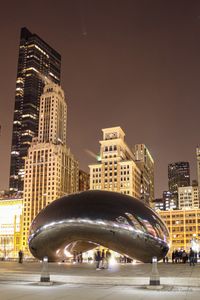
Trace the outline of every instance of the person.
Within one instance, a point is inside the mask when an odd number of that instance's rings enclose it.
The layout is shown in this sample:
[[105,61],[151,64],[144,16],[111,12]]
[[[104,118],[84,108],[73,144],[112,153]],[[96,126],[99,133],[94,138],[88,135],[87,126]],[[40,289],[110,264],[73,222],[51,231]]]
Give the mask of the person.
[[20,263],[24,262],[23,261],[23,251],[21,249],[18,253],[19,260],[17,261]]
[[111,252],[109,250],[108,248],[105,255],[106,257],[107,268],[109,268],[110,259],[111,255]]
[[99,249],[98,249],[95,254],[95,261],[97,262],[96,266],[96,270],[100,270],[101,255],[101,253]]
[[176,262],[175,261],[175,251],[173,251],[172,254],[172,263]]
[[80,252],[79,256],[79,260],[81,264],[83,261],[83,256],[82,252]]
[[175,257],[175,263],[178,263],[179,261],[179,257],[178,250],[175,250],[175,255],[174,253]]
[[185,263],[186,263],[187,259],[188,259],[187,254],[185,250],[183,250],[182,255],[182,262]]
[[101,269],[105,269],[106,265],[105,251],[103,248],[101,258],[101,263],[100,267]]
[[73,262],[76,263],[77,257],[77,255],[75,251],[73,251]]
[[196,264],[195,263],[195,253],[192,248],[190,248],[189,257],[190,266],[194,265],[193,266]]

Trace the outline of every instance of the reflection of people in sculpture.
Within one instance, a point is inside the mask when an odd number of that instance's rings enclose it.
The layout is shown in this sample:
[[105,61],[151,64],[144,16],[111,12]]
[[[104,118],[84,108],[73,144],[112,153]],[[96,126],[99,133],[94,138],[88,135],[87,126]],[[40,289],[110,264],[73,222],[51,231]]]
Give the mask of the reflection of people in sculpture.
[[108,250],[110,249],[107,249],[106,254],[107,268],[111,267],[110,266],[110,264],[111,252]]
[[101,251],[98,249],[95,254],[95,261],[97,262],[96,269],[99,270],[100,270],[100,266],[101,256]]
[[18,253],[19,261],[19,263],[22,263],[23,261],[23,253],[21,249]]

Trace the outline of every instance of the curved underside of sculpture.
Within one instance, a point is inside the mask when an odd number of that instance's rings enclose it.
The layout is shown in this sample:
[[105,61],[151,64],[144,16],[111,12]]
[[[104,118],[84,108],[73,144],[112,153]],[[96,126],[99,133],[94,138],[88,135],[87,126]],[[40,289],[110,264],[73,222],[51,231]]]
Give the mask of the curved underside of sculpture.
[[29,244],[30,251],[36,258],[41,259],[46,255],[50,261],[60,261],[64,259],[67,251],[73,254],[74,251],[79,252],[83,252],[95,248],[99,245],[103,246],[119,253],[144,262],[151,262],[153,256],[157,256],[158,260],[164,257],[168,251],[168,240],[169,234],[165,225],[158,215],[150,208],[141,201],[129,196],[118,193],[105,191],[88,191],[66,196],[54,201],[50,204],[37,215],[32,224],[30,229]]

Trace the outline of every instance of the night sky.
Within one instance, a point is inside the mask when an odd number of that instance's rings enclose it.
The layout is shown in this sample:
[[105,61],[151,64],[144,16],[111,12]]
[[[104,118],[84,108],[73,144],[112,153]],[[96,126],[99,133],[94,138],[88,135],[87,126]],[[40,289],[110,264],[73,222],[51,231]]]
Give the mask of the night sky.
[[196,169],[195,148],[200,142],[200,1],[190,0],[92,0],[88,1],[80,0],[56,0],[14,1],[8,0],[1,3],[0,18],[0,35],[1,39],[0,72],[1,85],[0,102],[0,122],[2,129],[0,140],[0,190],[8,187],[12,123],[13,119],[15,88],[20,28],[25,26],[32,32],[36,33],[62,55],[62,87],[65,91],[68,105],[68,144],[80,163],[80,167],[87,171],[87,165],[96,161],[85,150],[87,149],[95,153],[99,151],[99,141],[102,137],[101,129],[106,127],[121,126],[126,134],[126,142],[130,147],[138,142],[146,144],[155,160],[155,179],[156,197],[160,196],[163,190],[167,190],[167,165],[172,162],[182,160],[190,162],[192,179],[196,178]]

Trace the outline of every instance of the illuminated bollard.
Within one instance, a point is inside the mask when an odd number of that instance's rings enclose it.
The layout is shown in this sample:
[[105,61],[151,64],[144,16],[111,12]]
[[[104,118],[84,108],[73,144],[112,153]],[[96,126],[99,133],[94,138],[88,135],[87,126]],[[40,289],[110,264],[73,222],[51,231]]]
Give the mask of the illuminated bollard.
[[149,285],[152,286],[160,286],[160,278],[157,266],[157,257],[153,257],[152,260],[152,269],[150,277]]
[[44,284],[50,285],[51,281],[50,283],[50,277],[48,269],[48,258],[46,255],[43,259],[42,264],[42,268],[40,280],[40,283],[46,285]]

